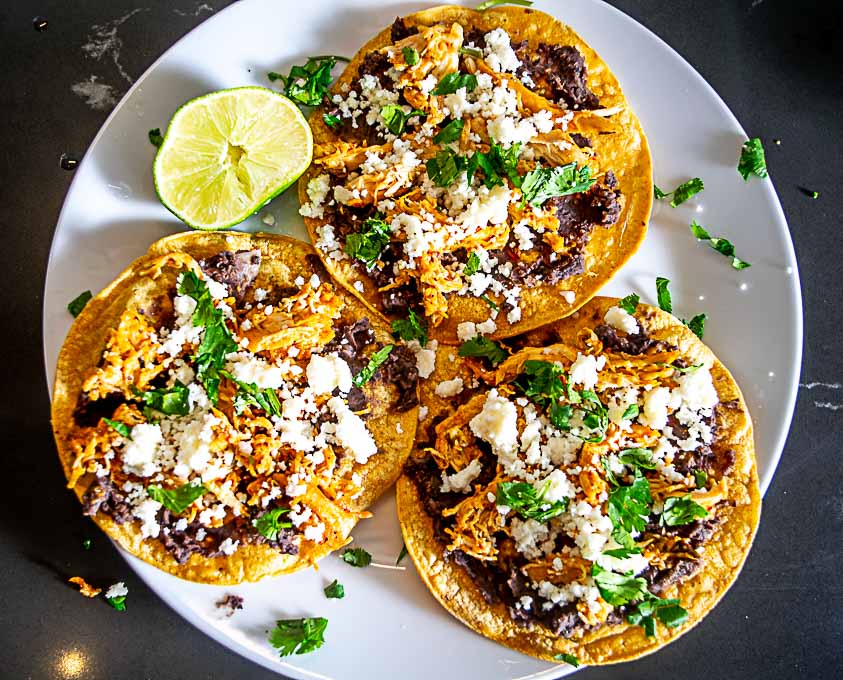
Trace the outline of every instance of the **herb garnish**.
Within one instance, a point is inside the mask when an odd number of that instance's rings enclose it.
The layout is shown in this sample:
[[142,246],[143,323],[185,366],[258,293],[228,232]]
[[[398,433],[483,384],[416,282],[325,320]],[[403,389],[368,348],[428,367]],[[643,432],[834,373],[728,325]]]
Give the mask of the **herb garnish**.
[[435,157],[431,158],[426,161],[426,168],[427,174],[430,179],[436,186],[443,187],[447,187],[457,178],[461,171],[465,169],[465,158],[457,154],[448,147],[438,152]]
[[401,550],[395,563],[395,566],[399,566],[402,561],[408,554],[407,547],[406,549],[406,544],[403,544]]
[[428,342],[427,328],[423,318],[411,309],[408,313],[408,318],[395,320],[391,322],[392,331],[393,335],[405,341],[417,340],[422,347],[426,346]]
[[482,12],[491,8],[506,4],[510,4],[525,7],[532,6],[533,2],[532,0],[487,0],[475,8],[477,12]]
[[657,298],[660,309],[665,312],[672,313],[672,298],[668,287],[670,283],[670,280],[662,277],[657,277],[656,282]]
[[127,439],[131,440],[131,430],[130,426],[124,423],[107,418],[103,418],[103,421],[122,436]]
[[706,487],[708,483],[708,474],[703,470],[695,470],[694,473],[695,482],[698,489],[701,489]]
[[491,309],[495,311],[499,311],[499,307],[497,303],[492,300],[488,295],[484,294],[479,297],[487,304],[487,306]]
[[602,554],[619,559],[624,559],[634,555],[642,554],[641,548],[636,546],[632,548],[620,548],[604,551]]
[[677,627],[686,621],[688,617],[687,611],[679,605],[679,599],[659,599],[648,592],[645,600],[637,605],[636,609],[626,616],[629,624],[642,626],[647,637],[656,637],[656,626],[654,616],[668,628],[673,628]]
[[573,655],[566,653],[559,653],[554,656],[554,659],[568,664],[575,668],[579,667],[580,663],[577,657]]
[[768,177],[765,154],[760,138],[752,138],[743,144],[737,170],[744,180],[747,181],[752,173],[760,178],[764,178]]
[[413,66],[417,64],[420,60],[420,56],[418,51],[416,48],[407,46],[402,49],[402,53],[406,64],[409,66]]
[[712,248],[723,255],[732,258],[731,264],[734,269],[741,270],[750,267],[750,263],[746,262],[735,256],[735,249],[733,244],[728,240],[723,238],[711,237],[705,229],[694,220],[691,224],[690,228],[693,234],[698,240],[707,241]]
[[632,293],[621,299],[618,303],[618,306],[629,314],[632,315],[635,311],[640,300],[640,298],[636,293]]
[[635,544],[631,532],[641,532],[645,529],[648,519],[652,502],[649,482],[643,475],[637,466],[634,471],[634,481],[628,486],[619,486],[610,491],[608,501],[608,513],[613,525],[612,537],[623,547],[632,548]]
[[464,127],[464,121],[461,119],[455,119],[450,122],[441,129],[433,138],[433,142],[439,144],[446,144],[459,139]]
[[335,579],[333,582],[324,588],[324,593],[327,599],[343,599],[345,594],[344,590],[344,586]]
[[475,90],[477,86],[477,77],[473,74],[456,72],[447,74],[443,77],[432,91],[432,95],[445,95],[455,93],[458,89],[465,88],[467,92],[471,92]]
[[[227,327],[221,310],[216,308],[206,282],[202,280],[192,271],[187,271],[179,278],[178,293],[192,297],[197,303],[191,319],[194,326],[205,326],[205,332],[201,343],[193,359],[198,366],[197,377],[203,385],[212,404],[217,404],[220,378],[219,370],[223,367],[227,354],[237,351],[238,345],[233,339]],[[178,415],[186,415],[186,412]]]
[[369,565],[372,560],[372,555],[362,548],[348,548],[342,553],[341,557],[343,561],[352,566],[361,568]]
[[480,263],[480,258],[474,250],[469,256],[463,269],[463,276],[469,277],[476,273],[479,269]]
[[427,114],[423,111],[415,108],[406,114],[400,105],[389,104],[382,107],[380,113],[381,118],[383,119],[389,131],[395,135],[401,135],[405,128],[409,118],[421,116],[426,118]]
[[470,56],[476,58],[483,58],[483,53],[480,49],[476,48],[461,46],[458,53]]
[[105,601],[113,608],[117,611],[121,612],[126,610],[126,595],[119,595],[121,596],[109,597],[105,596]]
[[160,128],[155,128],[148,131],[148,138],[151,144],[157,148],[161,146],[164,140],[164,138],[161,133]]
[[470,184],[476,172],[482,169],[484,186],[489,189],[503,184],[503,177],[508,177],[514,186],[521,187],[522,179],[517,172],[517,164],[521,149],[521,143],[514,144],[507,150],[493,142],[488,152],[476,152],[467,157],[458,155],[451,149],[447,147],[426,162],[427,174],[437,186],[447,187],[457,178],[462,171],[466,171],[466,180]]
[[654,184],[654,198],[657,200],[667,197],[670,194],[663,192],[659,187]]
[[281,404],[274,389],[270,388],[259,388],[257,384],[240,381],[227,371],[221,369],[220,374],[236,384],[238,389],[234,396],[233,403],[235,413],[240,415],[248,406],[255,406],[262,409],[270,416],[281,416]]
[[624,420],[632,420],[639,415],[639,406],[636,404],[630,404],[624,411],[621,417],[623,421]]
[[258,517],[252,520],[252,524],[259,533],[270,541],[275,541],[281,529],[292,527],[292,522],[288,520],[282,520],[281,515],[289,513],[291,509],[276,507],[264,513]]
[[503,505],[509,507],[524,519],[531,519],[541,523],[545,523],[564,512],[568,506],[570,499],[566,498],[549,503],[543,499],[551,482],[547,481],[540,492],[531,484],[524,482],[500,482],[497,487],[496,500],[497,505]]
[[334,55],[309,57],[306,64],[293,66],[288,77],[272,71],[268,75],[269,80],[273,82],[281,79],[284,85],[284,94],[296,103],[308,106],[317,106],[321,104],[332,82],[331,72],[338,61],[350,61],[346,58]]
[[663,511],[660,518],[660,523],[664,526],[678,526],[688,524],[699,518],[707,517],[709,513],[704,507],[692,500],[690,494],[680,497],[670,497],[665,500]]
[[642,448],[629,448],[618,453],[618,460],[622,463],[631,467],[638,468],[645,470],[654,470],[656,467],[650,450]]
[[323,122],[331,128],[335,128],[341,124],[341,119],[333,114],[323,113]]
[[324,645],[324,633],[329,620],[318,617],[316,618],[306,618],[282,620],[278,620],[275,628],[270,633],[268,640],[279,652],[280,656],[287,656],[294,653],[298,655],[311,652]]
[[355,387],[360,387],[364,384],[370,381],[376,372],[387,359],[389,355],[392,351],[394,346],[390,344],[383,347],[372,354],[369,359],[368,363],[358,374],[354,376],[352,382]]
[[88,538],[85,538],[82,542],[82,546],[84,550],[90,550],[92,547],[92,539]]
[[[682,321],[699,339],[702,339],[704,334],[705,324],[708,316],[704,313],[696,315],[689,321]],[[683,369],[676,369],[681,371]]]
[[468,357],[478,357],[487,359],[495,366],[503,361],[509,356],[507,351],[499,344],[481,335],[478,335],[473,338],[463,343],[460,347],[458,351],[459,356]]
[[74,318],[80,314],[82,310],[93,297],[90,290],[86,290],[75,298],[67,305],[67,309]]
[[180,514],[186,510],[192,503],[206,493],[207,489],[200,484],[185,484],[174,489],[164,489],[159,486],[148,486],[146,490],[150,498],[160,503],[169,510],[176,514]]
[[173,415],[184,416],[190,412],[189,395],[189,389],[179,381],[175,381],[173,387],[149,390],[143,393],[135,388],[135,395],[145,404],[144,413],[147,419],[151,419],[150,409],[166,415]]
[[383,221],[380,215],[375,216],[365,220],[360,232],[349,234],[344,247],[346,254],[363,262],[370,269],[375,263],[383,250],[389,242],[391,231],[390,225]]
[[604,569],[595,562],[592,566],[592,576],[602,598],[608,603],[614,606],[621,606],[637,600],[644,599],[649,593],[646,580],[641,577],[635,577],[631,574],[618,574]]
[[563,166],[544,168],[539,165],[524,176],[521,187],[523,195],[522,206],[527,202],[539,208],[547,199],[558,196],[563,196],[586,191],[595,183],[596,179],[591,178],[591,168],[586,165],[578,169],[576,163],[572,162]]
[[673,194],[673,198],[670,203],[671,207],[677,207],[704,189],[704,183],[700,178],[696,177],[680,185],[671,192],[666,193],[654,185],[654,195],[656,199],[665,198]]

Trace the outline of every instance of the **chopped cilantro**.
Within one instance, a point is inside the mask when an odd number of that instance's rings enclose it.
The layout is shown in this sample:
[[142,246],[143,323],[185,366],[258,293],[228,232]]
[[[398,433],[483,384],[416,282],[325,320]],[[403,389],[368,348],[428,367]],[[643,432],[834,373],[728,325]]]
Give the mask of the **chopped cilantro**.
[[372,354],[369,359],[368,363],[358,374],[354,376],[352,381],[354,386],[359,387],[371,380],[381,365],[385,362],[392,351],[394,346],[390,344],[383,347]]
[[396,561],[395,566],[399,566],[400,564],[403,560],[408,554],[408,552],[405,544],[404,543]]
[[608,603],[614,606],[621,606],[645,598],[648,593],[646,580],[641,577],[636,577],[631,574],[618,574],[604,569],[595,562],[592,566],[592,576],[602,598]]
[[370,268],[374,265],[383,250],[389,242],[391,233],[390,225],[383,221],[379,215],[365,220],[360,232],[352,233],[347,236],[344,248],[345,253],[362,262]]
[[333,582],[324,588],[324,593],[327,599],[343,599],[345,594],[344,586],[335,579]]
[[418,50],[416,48],[407,46],[402,49],[402,53],[406,64],[409,66],[413,66],[419,63],[420,57]]
[[672,300],[669,288],[670,280],[662,277],[657,277],[656,282],[657,298],[660,309],[668,313],[672,313]]
[[650,450],[642,448],[631,448],[621,451],[618,455],[618,460],[622,463],[629,466],[646,470],[654,470],[656,467]]
[[445,148],[439,151],[435,157],[431,158],[426,161],[426,168],[427,174],[431,181],[437,186],[446,187],[453,183],[463,169],[465,159],[457,154],[449,148]]
[[532,0],[487,0],[475,8],[477,12],[482,12],[491,8],[506,4],[510,4],[525,7],[532,6],[533,2]]
[[760,138],[752,138],[743,144],[737,170],[744,180],[748,182],[749,176],[753,174],[760,178],[764,178],[768,177],[765,154]]
[[454,141],[460,138],[462,132],[464,127],[464,121],[461,119],[455,119],[450,122],[439,130],[433,138],[433,142],[439,144],[446,144]]
[[618,306],[631,315],[634,313],[640,300],[639,296],[635,293],[631,293],[619,301]]
[[103,418],[103,421],[122,436],[130,440],[131,440],[131,430],[130,426],[124,423],[107,418]]
[[690,494],[680,497],[670,497],[665,500],[663,511],[660,518],[660,524],[668,526],[678,526],[688,524],[699,518],[707,517],[709,513],[705,508],[692,500]]
[[487,359],[494,365],[501,363],[509,356],[507,351],[499,344],[481,335],[478,335],[462,344],[458,351],[459,356],[468,357],[479,357]]
[[196,500],[206,493],[207,489],[200,484],[185,484],[174,489],[164,489],[159,486],[148,486],[146,490],[150,498],[160,503],[169,510],[176,514],[180,514],[186,510]]
[[82,542],[82,546],[84,550],[90,550],[92,547],[92,539],[88,538],[85,538]]
[[121,612],[126,610],[126,595],[119,595],[121,596],[112,597],[110,598],[106,596],[105,601],[114,609]]
[[738,270],[741,270],[752,266],[748,263],[735,256],[735,248],[731,242],[723,238],[711,237],[707,231],[694,220],[691,224],[690,228],[694,236],[699,240],[707,241],[712,248],[723,255],[732,258],[732,267]]
[[[703,338],[707,316],[704,312],[696,315],[689,321],[684,322],[687,327],[700,339]],[[701,365],[696,365],[684,369],[676,368],[681,372],[686,372],[690,369],[696,370]]]
[[629,548],[634,547],[634,541],[631,535],[632,531],[642,532],[645,528],[649,517],[652,500],[649,483],[637,466],[634,471],[634,479],[630,486],[619,486],[610,491],[608,501],[608,515],[613,525],[612,537],[622,546]]
[[476,252],[472,252],[469,256],[463,269],[463,275],[467,277],[471,276],[476,273],[479,269],[480,263],[480,259]]
[[466,55],[476,58],[483,58],[483,53],[480,49],[462,46],[461,46],[458,53]]
[[275,390],[271,388],[259,388],[257,384],[240,381],[227,371],[220,369],[220,374],[235,383],[238,388],[233,400],[234,409],[236,414],[241,414],[248,406],[254,406],[263,409],[269,416],[281,416],[281,405]]
[[323,113],[323,122],[331,128],[335,128],[341,124],[341,119],[333,114]]
[[497,487],[496,504],[509,507],[524,519],[531,519],[541,523],[546,523],[566,510],[570,501],[566,498],[550,503],[543,499],[551,482],[547,481],[540,492],[531,484],[524,482],[500,482]]
[[698,489],[701,489],[706,487],[708,483],[708,474],[703,470],[695,470],[694,473],[695,482]]
[[636,404],[630,404],[625,410],[622,415],[622,420],[632,420],[639,415],[639,406]]
[[624,559],[634,555],[642,554],[641,548],[636,546],[631,548],[620,548],[604,551],[603,554],[609,556],[619,559]]
[[144,415],[150,420],[152,410],[168,415],[184,416],[190,412],[189,389],[177,380],[172,387],[149,390],[144,392],[135,389],[135,395],[145,404]]
[[74,318],[80,314],[82,310],[93,297],[90,290],[86,290],[75,298],[67,305],[67,309]]
[[352,566],[361,568],[369,565],[372,560],[372,555],[362,548],[348,548],[342,553],[341,557],[343,561]]
[[399,319],[391,321],[392,332],[394,336],[405,341],[417,340],[422,347],[426,346],[428,342],[427,328],[422,317],[412,310],[409,310],[408,319]]
[[811,198],[815,199],[815,200],[819,198],[819,192],[817,191],[811,191],[810,194]]
[[252,520],[252,524],[259,533],[270,541],[275,541],[281,529],[292,527],[292,522],[288,520],[282,520],[280,516],[290,512],[290,509],[277,507],[264,513],[258,517]]
[[484,294],[479,297],[487,304],[490,309],[496,311],[500,310],[498,304],[491,299],[488,295]]
[[576,656],[566,653],[560,653],[555,655],[554,654],[554,659],[568,664],[575,668],[579,667],[580,663]]
[[426,117],[426,113],[418,109],[412,109],[409,113],[405,113],[402,107],[398,105],[390,104],[382,107],[380,113],[381,118],[383,119],[388,129],[392,134],[401,135],[405,129],[408,118],[420,116]]
[[647,637],[656,637],[656,625],[654,616],[665,625],[670,628],[676,627],[687,621],[687,611],[679,605],[679,599],[660,599],[647,592],[644,600],[637,605],[635,609],[628,614],[627,621],[633,625],[642,625]]
[[309,57],[306,64],[293,66],[288,77],[272,71],[268,75],[269,80],[273,82],[281,79],[284,85],[284,94],[293,101],[299,104],[309,106],[316,106],[320,105],[328,91],[333,79],[331,72],[338,61],[350,61],[346,58],[334,55]]
[[282,620],[278,620],[275,627],[270,633],[268,640],[279,652],[280,656],[287,656],[294,653],[298,655],[311,652],[321,647],[324,643],[324,633],[328,623],[327,619],[320,617],[316,618],[306,618]]
[[677,207],[704,189],[704,182],[699,178],[695,177],[680,185],[671,192],[665,192],[654,185],[654,195],[656,199],[661,199],[673,195],[673,198],[670,203],[671,207]]
[[475,90],[477,86],[477,77],[473,74],[456,72],[447,74],[442,78],[432,92],[433,95],[445,95],[455,93],[458,89],[465,88],[467,92],[471,92]]
[[164,140],[164,138],[159,128],[155,128],[148,131],[148,138],[151,144],[157,148],[161,146]]
[[654,198],[657,200],[667,197],[670,193],[666,193],[659,188],[659,187],[654,184]]
[[522,205],[529,203],[534,206],[538,207],[551,197],[561,196],[586,191],[597,181],[591,177],[591,168],[586,165],[578,169],[576,163],[572,162],[566,165],[549,168],[544,168],[539,165],[524,176],[521,188],[523,194]]

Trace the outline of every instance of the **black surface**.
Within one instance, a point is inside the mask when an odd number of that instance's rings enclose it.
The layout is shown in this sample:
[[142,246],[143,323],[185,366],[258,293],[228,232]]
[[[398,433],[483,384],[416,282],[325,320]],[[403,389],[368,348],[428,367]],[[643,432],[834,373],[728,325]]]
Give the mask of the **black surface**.
[[[1,89],[0,216],[4,246],[0,251],[3,341],[0,512],[0,567],[4,581],[0,620],[0,678],[269,678],[278,677],[227,651],[181,619],[135,578],[117,553],[81,513],[76,499],[65,491],[50,432],[41,347],[42,290],[52,232],[72,174],[58,167],[62,152],[83,153],[109,112],[90,109],[69,87],[93,74],[120,91],[129,86],[107,57],[98,62],[80,52],[93,25],[115,20],[137,6],[127,1],[3,2],[0,8]],[[843,296],[840,193],[843,90],[839,3],[760,0],[617,0],[613,3],[650,28],[685,56],[719,92],[750,134],[766,140],[769,167],[788,219],[800,263],[805,309],[805,345],[802,382],[843,383],[843,344],[840,339],[840,301]],[[817,403],[843,404],[843,389],[818,386],[801,388],[791,434],[777,474],[766,498],[759,535],[742,576],[722,603],[695,630],[654,656],[625,665],[584,671],[582,678],[843,678],[843,579],[839,562],[843,556],[843,465],[841,411]],[[174,41],[228,2],[210,0],[207,4],[146,0],[142,10],[120,27],[121,65],[135,79]],[[106,583],[124,579],[130,588],[128,611],[118,614],[100,601],[84,601],[64,580],[75,573]],[[36,33],[31,22],[37,14],[49,19],[47,30]],[[806,196],[799,187],[821,191],[818,201]],[[93,537],[93,550],[83,551],[82,538]]]

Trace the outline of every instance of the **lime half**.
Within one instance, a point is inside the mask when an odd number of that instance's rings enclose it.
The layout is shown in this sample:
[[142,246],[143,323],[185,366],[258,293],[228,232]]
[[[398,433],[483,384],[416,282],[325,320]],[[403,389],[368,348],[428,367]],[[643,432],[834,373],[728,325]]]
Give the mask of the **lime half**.
[[311,162],[313,142],[309,125],[298,107],[283,95],[262,87],[243,87],[214,92],[186,102],[173,116],[154,162],[153,173],[157,194],[167,208],[191,227],[206,230],[225,229],[241,222],[290,185],[304,172]]

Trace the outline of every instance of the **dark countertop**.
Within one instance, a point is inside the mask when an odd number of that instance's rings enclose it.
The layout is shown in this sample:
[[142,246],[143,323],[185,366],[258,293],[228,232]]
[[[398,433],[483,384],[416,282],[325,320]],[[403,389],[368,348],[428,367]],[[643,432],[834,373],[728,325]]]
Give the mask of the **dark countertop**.
[[[119,59],[107,54],[99,61],[81,51],[95,27],[125,17],[137,6],[128,0],[73,2],[7,0],[0,9],[0,61],[3,65],[0,221],[7,244],[0,252],[6,297],[2,309],[4,376],[0,444],[7,472],[0,493],[0,569],[4,575],[4,605],[0,620],[0,676],[7,678],[278,678],[226,650],[177,616],[135,577],[113,547],[80,512],[76,499],[65,490],[51,435],[41,345],[42,291],[52,233],[72,174],[58,167],[62,152],[82,154],[112,108],[96,109],[71,90],[71,84],[87,81],[111,86],[116,99],[170,45],[228,1],[148,0],[118,28]],[[788,443],[766,500],[759,534],[743,574],[722,603],[694,630],[656,655],[622,666],[586,670],[579,678],[744,678],[843,677],[843,572],[837,562],[843,558],[843,456],[839,447],[843,436],[843,346],[836,316],[843,298],[840,142],[843,138],[843,41],[839,40],[842,18],[836,2],[768,0],[675,0],[669,3],[640,0],[613,0],[614,4],[650,28],[688,59],[721,95],[752,137],[781,138],[781,146],[767,145],[769,167],[788,219],[800,264],[805,310],[805,347],[799,398]],[[73,573],[108,582],[125,580],[130,590],[129,611],[122,613],[84,601],[65,581]],[[36,33],[31,22],[39,14],[50,20],[46,31]],[[807,197],[800,186],[821,192],[818,201]],[[93,537],[93,550],[82,550],[84,537]]]

